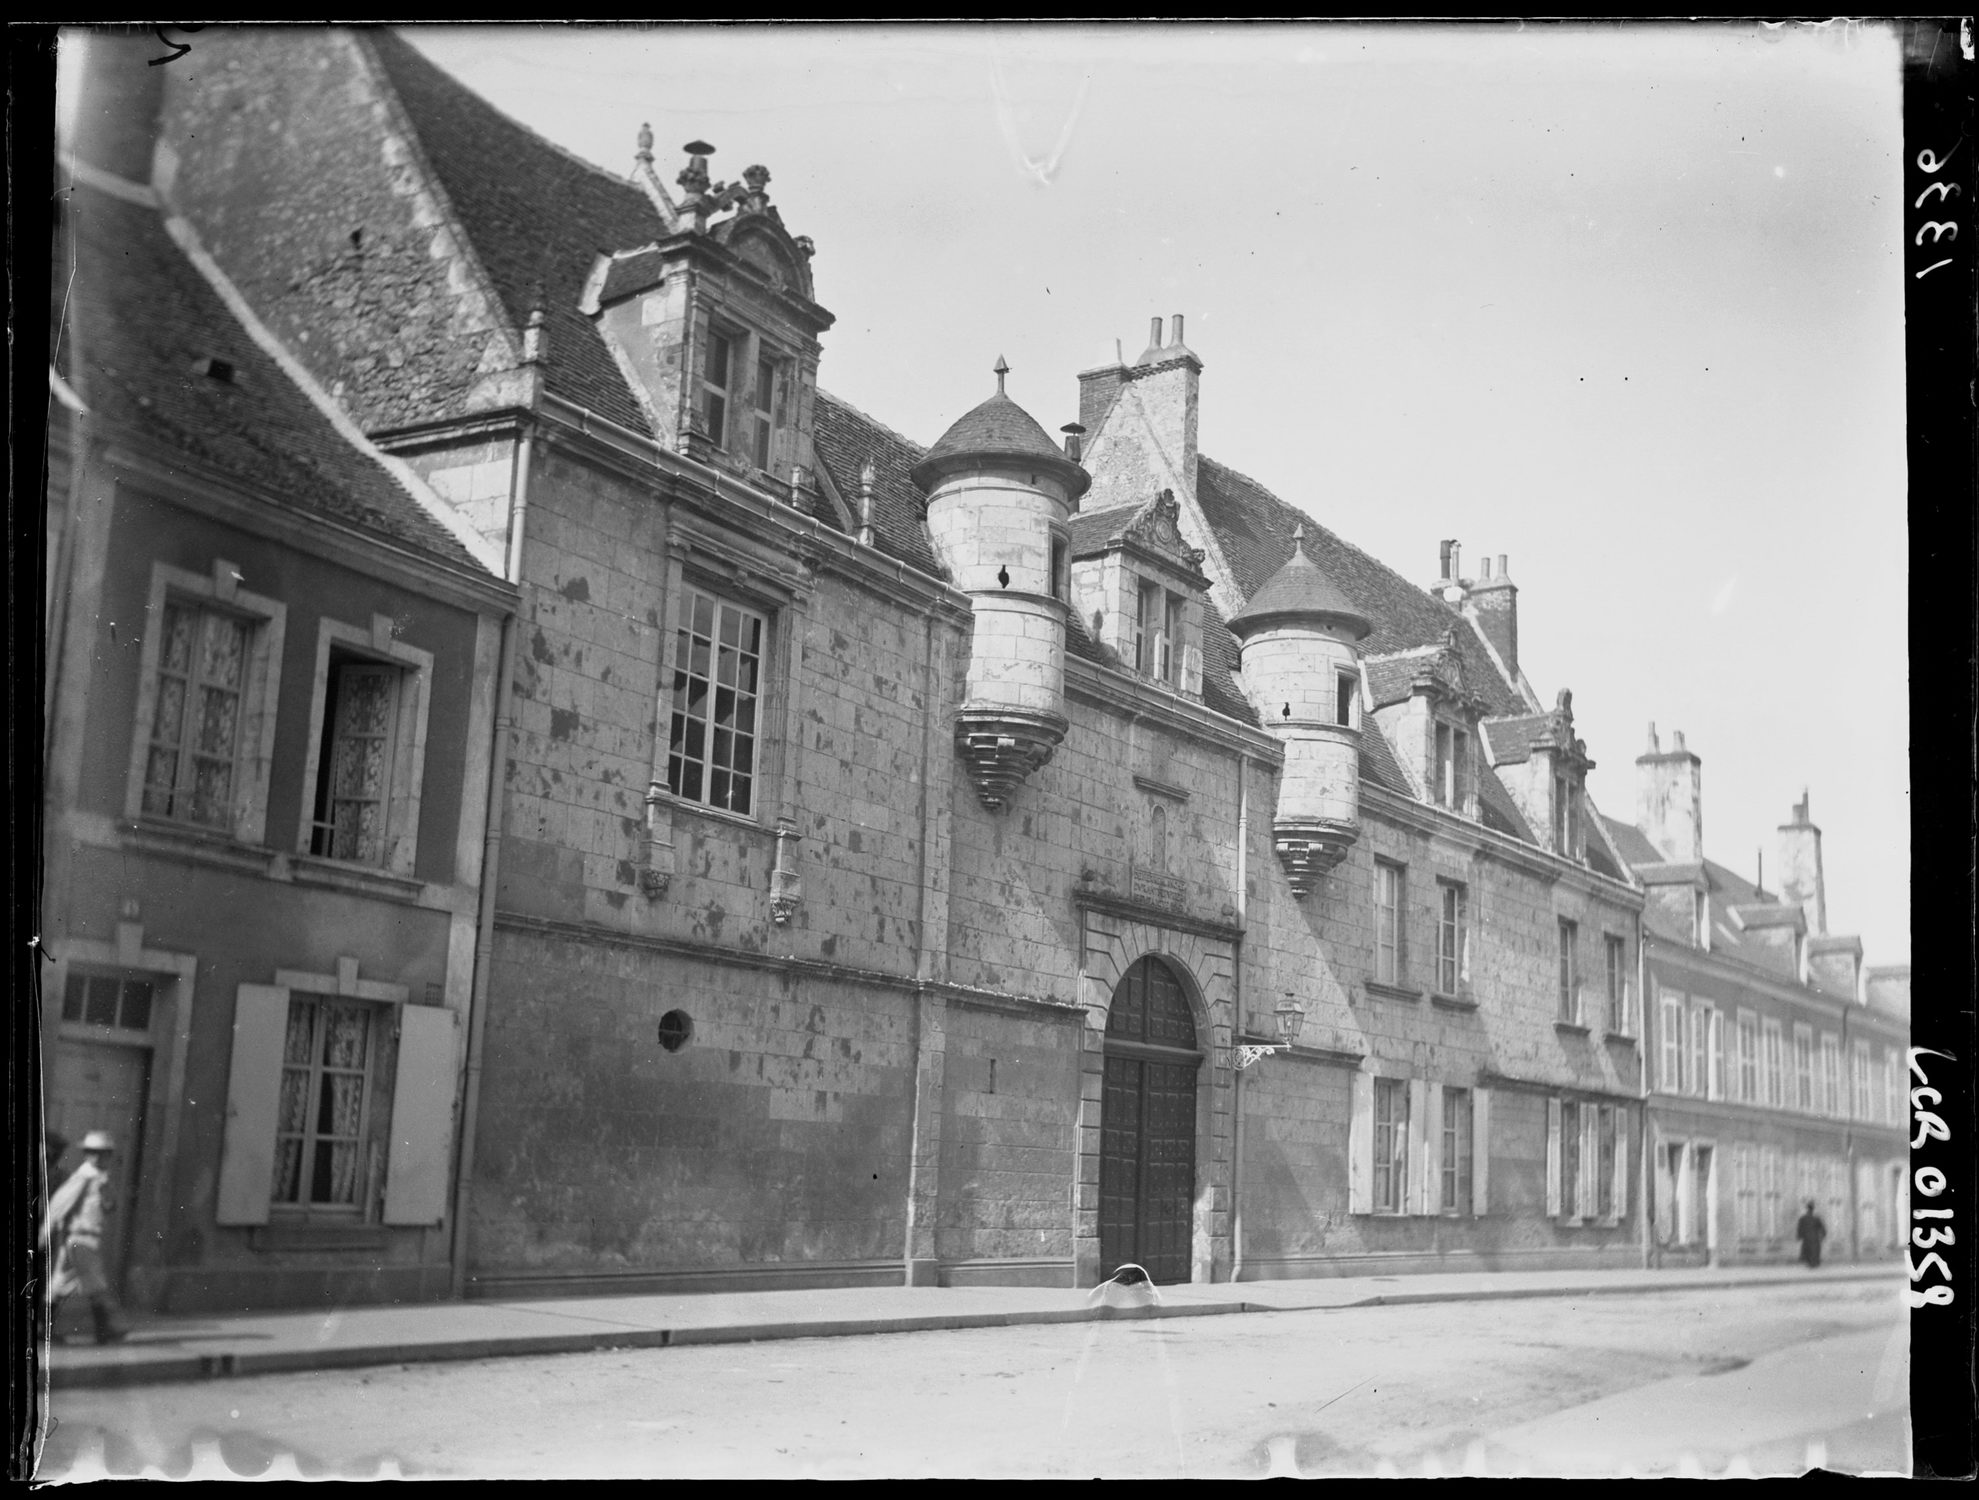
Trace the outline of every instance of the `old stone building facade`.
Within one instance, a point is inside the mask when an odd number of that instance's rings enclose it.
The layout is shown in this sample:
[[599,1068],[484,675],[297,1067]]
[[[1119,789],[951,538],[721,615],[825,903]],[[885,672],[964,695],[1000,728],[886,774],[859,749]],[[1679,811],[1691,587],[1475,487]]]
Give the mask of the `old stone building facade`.
[[1827,1228],[1826,1257],[1844,1260],[1884,1259],[1901,1253],[1907,1229],[1909,966],[1863,967],[1860,939],[1829,932],[1821,837],[1804,796],[1778,831],[1778,890],[1770,891],[1704,856],[1700,758],[1678,733],[1665,750],[1652,725],[1647,750],[1639,759],[1635,824],[1610,821],[1611,834],[1645,886],[1646,1047],[1650,1058],[1648,1109],[1654,1263],[1689,1264],[1787,1260],[1800,1253],[1795,1227],[1810,1202]]
[[[1506,559],[1467,577],[1454,542],[1422,587],[1350,545],[1351,500],[1289,504],[1196,449],[1204,367],[1177,319],[1154,324],[1144,353],[1061,384],[981,349],[984,400],[923,449],[818,386],[829,329],[809,241],[784,226],[762,167],[720,183],[699,141],[669,184],[643,136],[629,178],[580,162],[497,113],[388,32],[237,32],[206,38],[168,77],[151,180],[263,325],[376,445],[415,474],[518,591],[513,649],[476,667],[495,737],[494,898],[477,937],[472,1020],[457,1041],[450,1286],[458,1293],[876,1283],[1088,1285],[1129,1259],[1165,1282],[1437,1268],[1639,1264],[1645,1249],[1641,885],[1588,798],[1570,693],[1543,699],[1525,675]],[[312,1266],[346,1296],[379,1252],[359,1234],[315,1241]],[[1077,410],[1062,444],[1032,416]],[[191,1183],[187,1213],[210,1214],[215,1185]]]
[[260,324],[184,220],[149,188],[151,140],[125,113],[154,81],[139,57],[108,108],[87,113],[63,172],[59,208],[47,506],[49,582],[40,1042],[51,1173],[72,1169],[85,1132],[111,1132],[116,1194],[104,1260],[132,1303],[171,1311],[445,1296],[451,1281],[460,1043],[474,1013],[499,643],[517,605],[493,555],[448,506],[368,443]]

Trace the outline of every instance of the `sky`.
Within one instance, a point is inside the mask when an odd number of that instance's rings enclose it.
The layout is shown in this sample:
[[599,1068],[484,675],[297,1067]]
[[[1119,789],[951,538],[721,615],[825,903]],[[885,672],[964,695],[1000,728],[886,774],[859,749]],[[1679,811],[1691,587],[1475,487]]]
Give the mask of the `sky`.
[[838,319],[824,338],[820,385],[924,445],[988,394],[999,354],[1013,366],[1008,389],[1049,431],[1077,417],[1077,371],[1140,353],[1151,316],[1187,315],[1187,343],[1203,361],[1200,447],[1415,581],[1434,579],[1440,538],[1462,543],[1465,574],[1503,553],[1519,589],[1520,662],[1545,702],[1570,687],[1598,806],[1631,821],[1648,723],[1701,756],[1706,853],[1746,876],[1778,874],[1776,830],[1805,790],[1823,837],[1830,931],[1860,933],[1870,965],[1910,958],[1907,604],[1900,52],[1889,27],[1838,22],[1816,27],[1729,23],[1571,27],[1356,26],[405,28],[414,45],[495,105],[582,158],[627,173],[643,122],[670,183],[689,139],[713,141],[716,178],[762,162],[787,228],[814,239],[817,297]]

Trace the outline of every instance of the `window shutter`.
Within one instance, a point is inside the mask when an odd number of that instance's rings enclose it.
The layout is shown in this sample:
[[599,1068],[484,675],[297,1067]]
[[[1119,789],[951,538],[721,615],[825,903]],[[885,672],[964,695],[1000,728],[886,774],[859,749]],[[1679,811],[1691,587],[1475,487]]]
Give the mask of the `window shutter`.
[[1561,1212],[1561,1101],[1555,1097],[1547,1100],[1546,1185],[1546,1212],[1549,1217],[1557,1218]]
[[1577,1188],[1576,1193],[1577,1217],[1585,1222],[1599,1218],[1597,1195],[1599,1131],[1601,1107],[1584,1101],[1578,1113],[1580,1124],[1580,1147],[1577,1165]]
[[1443,1210],[1444,1090],[1440,1083],[1430,1082],[1424,1087],[1423,1174],[1424,1182],[1422,1208],[1424,1214],[1438,1214]]
[[1349,1211],[1352,1215],[1372,1213],[1373,1127],[1373,1076],[1362,1071],[1350,1074],[1350,1105],[1348,1183]]
[[1409,1115],[1408,1124],[1408,1157],[1411,1180],[1408,1185],[1409,1200],[1405,1211],[1418,1215],[1434,1212],[1434,1197],[1430,1191],[1427,1171],[1428,1153],[1425,1128],[1426,1122],[1428,1089],[1425,1080],[1413,1079],[1408,1082]]
[[383,1219],[386,1224],[432,1225],[444,1218],[449,1184],[456,1075],[455,1067],[457,1019],[454,1011],[439,1006],[406,1006],[401,1009],[397,1073],[393,1094],[391,1129]]
[[284,987],[241,984],[237,991],[216,1218],[221,1225],[259,1225],[268,1223],[284,1043],[286,1038],[289,991]]
[[1483,1088],[1473,1088],[1472,1093],[1472,1174],[1473,1212],[1475,1216],[1484,1216],[1488,1211],[1488,1176],[1490,1131],[1489,1118],[1490,1092]]
[[1630,1144],[1630,1110],[1618,1105],[1615,1111],[1615,1156],[1613,1197],[1614,1215],[1617,1221],[1626,1220],[1628,1213],[1628,1187],[1631,1169]]

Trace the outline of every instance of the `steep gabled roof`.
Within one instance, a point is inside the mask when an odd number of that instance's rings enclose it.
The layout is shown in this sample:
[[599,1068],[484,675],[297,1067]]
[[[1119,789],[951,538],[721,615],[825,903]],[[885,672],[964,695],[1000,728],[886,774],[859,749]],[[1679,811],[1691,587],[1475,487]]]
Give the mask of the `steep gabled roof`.
[[[137,432],[227,476],[269,504],[334,520],[487,577],[489,572],[421,506],[380,461],[352,444],[252,337],[166,231],[157,210],[77,182],[68,196],[66,215],[76,272],[67,296],[76,380],[93,419]],[[221,361],[229,378],[217,378],[210,361]]]
[[557,147],[507,116],[448,75],[391,30],[359,32],[360,44],[371,50],[518,335],[536,306],[544,309],[547,346],[545,378],[549,391],[643,434],[652,430],[595,326],[578,308],[597,256],[648,245],[666,235],[665,227],[642,189]]
[[[1240,588],[1248,599],[1292,556],[1294,529],[1304,524],[1306,551],[1323,573],[1368,616],[1375,629],[1360,649],[1371,656],[1440,643],[1460,617],[1443,603],[1283,501],[1255,481],[1205,456],[1199,460],[1197,499]],[[1487,714],[1512,715],[1530,712],[1521,694],[1503,676],[1467,622],[1456,633],[1467,687],[1483,701]]]
[[[1798,979],[1790,947],[1761,939],[1760,932],[1792,925],[1800,910],[1728,868],[1707,858],[1700,863],[1707,891],[1707,917],[1712,927],[1711,952],[1734,958],[1754,968],[1790,979]],[[1604,816],[1601,821],[1619,853],[1640,872],[1667,864],[1659,850],[1639,828],[1621,820]],[[1676,943],[1688,945],[1693,939],[1688,924],[1669,918],[1653,900],[1644,909],[1644,922],[1652,931]]]
[[867,461],[873,465],[875,542],[877,549],[932,576],[944,576],[933,554],[924,521],[924,497],[908,475],[927,451],[857,408],[819,388],[816,393],[813,438],[815,457],[826,469],[857,524],[861,472]]

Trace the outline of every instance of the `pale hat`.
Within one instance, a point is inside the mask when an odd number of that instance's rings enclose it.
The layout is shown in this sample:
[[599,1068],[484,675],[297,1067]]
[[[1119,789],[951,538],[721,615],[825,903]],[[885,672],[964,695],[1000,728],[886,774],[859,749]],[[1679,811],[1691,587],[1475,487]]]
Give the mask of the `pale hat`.
[[107,1132],[99,1130],[93,1130],[86,1135],[80,1144],[84,1152],[115,1152],[116,1146],[113,1137]]

